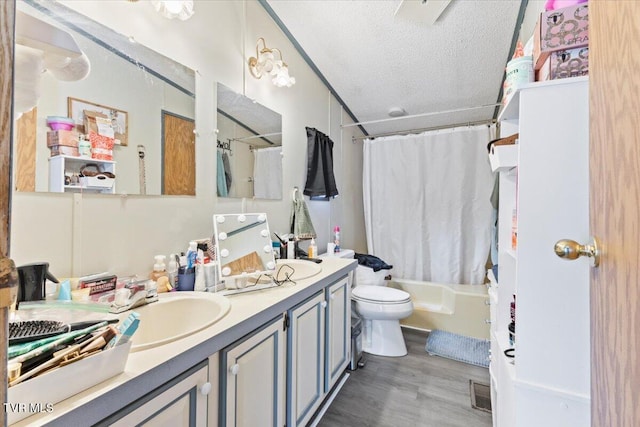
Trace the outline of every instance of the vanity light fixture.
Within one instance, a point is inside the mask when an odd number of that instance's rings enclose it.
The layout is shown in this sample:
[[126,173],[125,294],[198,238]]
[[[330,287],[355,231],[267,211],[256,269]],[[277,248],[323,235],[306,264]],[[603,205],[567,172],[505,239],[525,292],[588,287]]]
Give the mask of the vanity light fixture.
[[152,0],[151,3],[157,11],[165,17],[169,19],[177,18],[181,20],[188,20],[194,13],[194,0]]
[[[248,64],[251,75],[258,80],[265,74],[273,75],[272,82],[276,87],[291,87],[295,82],[295,78],[290,76],[287,65],[282,58],[282,52],[277,48],[267,48],[265,40],[261,36],[256,43],[256,57],[249,57]],[[274,52],[279,53],[279,59],[276,59]],[[259,48],[261,41],[263,49]]]

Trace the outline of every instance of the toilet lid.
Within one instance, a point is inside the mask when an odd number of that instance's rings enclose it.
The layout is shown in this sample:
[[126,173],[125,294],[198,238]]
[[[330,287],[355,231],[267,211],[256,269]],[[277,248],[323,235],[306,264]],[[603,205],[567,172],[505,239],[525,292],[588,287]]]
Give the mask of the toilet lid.
[[352,297],[357,300],[382,303],[404,303],[410,301],[410,294],[401,290],[380,286],[357,286],[352,289]]

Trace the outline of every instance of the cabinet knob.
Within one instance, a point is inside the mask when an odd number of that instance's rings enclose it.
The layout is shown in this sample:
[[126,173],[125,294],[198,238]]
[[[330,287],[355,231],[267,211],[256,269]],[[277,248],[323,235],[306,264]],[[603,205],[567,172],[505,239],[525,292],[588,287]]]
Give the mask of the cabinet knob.
[[207,395],[211,392],[212,386],[210,382],[207,382],[203,384],[200,389],[201,394],[206,396]]
[[573,240],[565,239],[559,240],[554,246],[554,250],[557,256],[563,259],[570,260],[575,260],[582,256],[587,256],[590,260],[590,265],[593,267],[598,267],[600,259],[600,249],[597,241],[595,237],[591,237],[589,243],[585,245],[582,245]]
[[491,304],[490,300],[488,299],[487,298],[484,302],[485,305],[490,306]]
[[326,308],[327,304],[327,301],[322,301],[321,303],[321,307],[324,308]]
[[330,299],[333,300],[335,299],[335,294],[332,293],[330,296]]
[[239,371],[239,365],[237,364],[235,364],[229,367],[229,372],[233,375],[237,375]]
[[485,323],[487,324],[491,324],[492,323],[490,319],[485,319]]

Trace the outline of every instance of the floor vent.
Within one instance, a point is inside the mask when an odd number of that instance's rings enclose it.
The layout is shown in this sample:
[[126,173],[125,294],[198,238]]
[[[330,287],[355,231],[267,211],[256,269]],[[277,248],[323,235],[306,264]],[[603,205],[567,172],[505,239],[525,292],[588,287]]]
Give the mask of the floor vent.
[[491,397],[490,386],[486,384],[479,383],[469,379],[470,388],[471,406],[476,409],[487,412],[491,413],[492,410],[491,405]]

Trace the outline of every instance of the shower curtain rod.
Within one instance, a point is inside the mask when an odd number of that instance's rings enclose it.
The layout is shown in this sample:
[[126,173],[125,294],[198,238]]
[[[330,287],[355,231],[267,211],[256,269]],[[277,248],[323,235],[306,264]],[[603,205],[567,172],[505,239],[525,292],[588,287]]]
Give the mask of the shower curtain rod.
[[[275,132],[273,133],[269,133],[239,138],[233,138],[230,140],[237,141],[243,141],[253,139],[261,138],[265,138],[271,136],[275,136],[280,135],[283,133],[281,132]],[[273,144],[273,141],[269,143]]]
[[358,126],[368,124],[380,123],[384,122],[400,120],[405,119],[422,117],[441,114],[460,112],[468,111],[487,108],[493,108],[502,105],[501,103],[495,103],[491,104],[473,107],[468,107],[456,109],[446,110],[435,112],[424,113],[390,118],[377,120],[365,121],[354,123],[340,125],[343,128]]
[[496,120],[492,119],[485,120],[470,122],[466,122],[449,125],[436,126],[432,127],[406,130],[391,132],[381,133],[372,135],[362,136],[351,136],[352,143],[355,143],[357,140],[370,139],[378,137],[407,134],[413,133],[430,131],[447,129],[466,126],[471,126],[487,124],[488,125],[496,123]]

